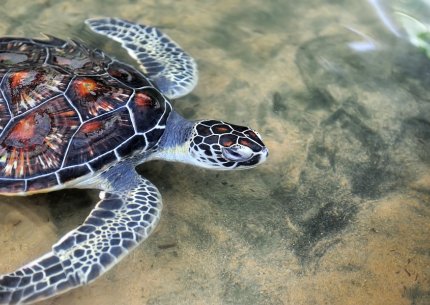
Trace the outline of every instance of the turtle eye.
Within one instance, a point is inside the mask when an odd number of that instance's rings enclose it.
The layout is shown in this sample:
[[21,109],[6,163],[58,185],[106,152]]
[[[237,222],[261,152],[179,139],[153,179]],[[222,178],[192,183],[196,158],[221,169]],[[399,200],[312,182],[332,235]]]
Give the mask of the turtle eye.
[[240,162],[246,161],[246,160],[250,159],[253,155],[253,151],[249,147],[238,144],[235,144],[229,147],[223,147],[222,149],[222,153],[225,158],[231,161]]

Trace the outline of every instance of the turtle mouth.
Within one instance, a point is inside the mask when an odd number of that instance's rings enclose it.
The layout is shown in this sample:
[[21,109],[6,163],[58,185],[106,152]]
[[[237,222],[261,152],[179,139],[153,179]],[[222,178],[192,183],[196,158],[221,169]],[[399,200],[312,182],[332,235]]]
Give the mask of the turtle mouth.
[[260,163],[264,162],[268,157],[269,153],[269,151],[267,147],[264,147],[261,152],[260,159]]
[[268,150],[265,146],[261,151],[262,152],[255,153],[249,158],[245,160],[237,161],[236,160],[237,163],[236,168],[242,169],[251,168],[256,166],[261,163],[265,162],[268,156]]

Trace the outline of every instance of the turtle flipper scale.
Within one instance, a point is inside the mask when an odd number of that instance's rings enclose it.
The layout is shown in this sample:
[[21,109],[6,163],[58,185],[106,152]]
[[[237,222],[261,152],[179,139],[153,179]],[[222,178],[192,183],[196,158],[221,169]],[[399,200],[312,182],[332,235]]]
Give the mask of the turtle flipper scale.
[[140,64],[143,71],[148,77],[158,88],[161,92],[169,98],[177,98],[185,95],[192,91],[196,84],[198,79],[197,66],[193,58],[183,51],[180,46],[169,37],[156,28],[131,22],[116,18],[96,18],[86,20],[85,23],[89,26],[92,31],[110,38],[121,43],[122,47],[126,49],[131,57],[137,60]]
[[132,168],[132,173],[123,174],[124,171],[115,172],[107,177],[106,183],[112,187],[106,192],[101,192],[101,199],[83,224],[63,237],[52,247],[52,251],[10,274],[0,276],[0,304],[27,304],[60,294],[88,283],[94,280],[109,269],[150,234],[158,222],[162,205],[159,192],[149,181],[139,176]]

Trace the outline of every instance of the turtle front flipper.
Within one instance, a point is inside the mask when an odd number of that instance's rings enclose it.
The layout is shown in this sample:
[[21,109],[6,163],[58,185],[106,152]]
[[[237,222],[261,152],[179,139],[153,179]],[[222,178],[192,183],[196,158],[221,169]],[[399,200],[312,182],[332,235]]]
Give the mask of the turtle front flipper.
[[83,224],[67,234],[57,243],[53,246],[50,252],[12,273],[0,277],[0,304],[26,304],[57,295],[90,282],[108,270],[131,250],[148,237],[158,222],[162,206],[159,192],[149,181],[139,176],[131,166],[118,166],[103,174],[100,184],[106,188],[107,192],[101,192],[101,199]]
[[92,31],[110,38],[121,43],[122,47],[128,51],[129,55],[139,62],[143,71],[148,77],[158,88],[161,92],[169,98],[177,98],[185,95],[192,91],[198,81],[197,66],[193,58],[183,51],[180,46],[169,37],[156,28],[130,22],[116,18],[101,18],[99,19],[89,19],[85,21]]

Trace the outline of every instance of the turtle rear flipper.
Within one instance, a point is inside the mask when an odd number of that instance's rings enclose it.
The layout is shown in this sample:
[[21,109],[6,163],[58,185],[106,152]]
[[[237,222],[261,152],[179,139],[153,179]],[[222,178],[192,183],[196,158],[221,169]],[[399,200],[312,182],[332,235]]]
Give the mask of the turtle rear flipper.
[[192,91],[198,81],[197,66],[193,58],[183,51],[180,46],[169,37],[156,28],[130,22],[116,18],[100,18],[98,19],[89,19],[85,21],[92,31],[110,38],[121,43],[122,47],[126,49],[131,57],[137,60],[140,64],[143,71],[146,75],[158,88],[161,92],[169,98],[177,98],[185,95]]
[[89,216],[82,225],[67,234],[56,244],[52,248],[50,252],[12,273],[0,277],[0,304],[26,304],[60,294],[90,282],[108,270],[132,249],[145,239],[151,233],[158,221],[162,207],[161,198],[157,189],[147,180],[139,176],[132,166],[121,166],[104,174],[100,185],[107,186],[107,191],[101,193],[101,199]]

